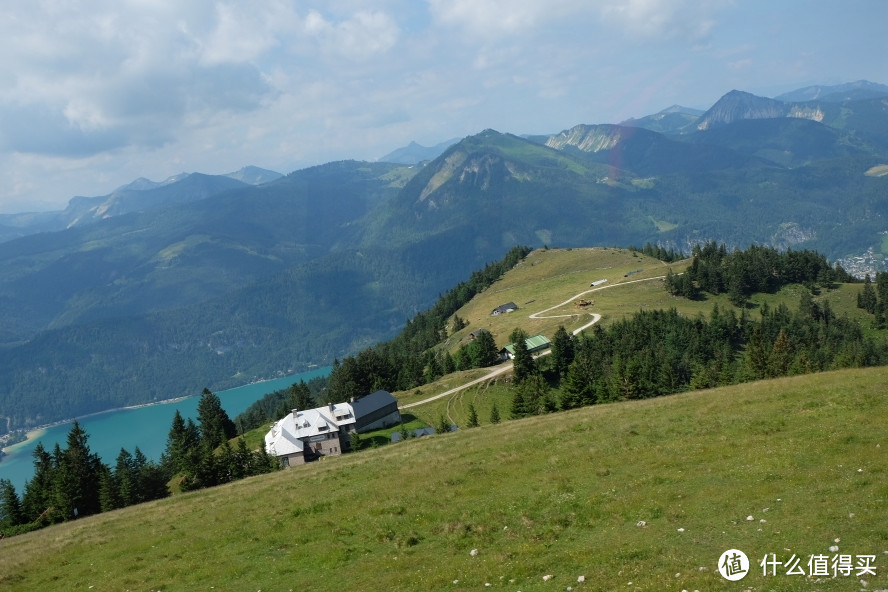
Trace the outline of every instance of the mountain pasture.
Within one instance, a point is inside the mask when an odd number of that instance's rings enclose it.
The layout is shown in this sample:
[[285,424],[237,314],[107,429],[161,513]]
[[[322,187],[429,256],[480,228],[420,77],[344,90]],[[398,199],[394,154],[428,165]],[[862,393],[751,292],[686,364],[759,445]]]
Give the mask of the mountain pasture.
[[[694,590],[730,589],[857,590],[863,578],[871,590],[888,586],[888,532],[884,525],[888,442],[884,434],[888,369],[879,368],[786,378],[648,400],[603,405],[422,438],[108,513],[0,541],[0,581],[5,589],[183,590],[196,589],[316,590],[345,587],[358,590],[474,590],[490,588],[506,590]],[[818,554],[835,555],[831,548],[854,555],[875,555],[875,576],[809,578],[789,575],[763,576],[759,561],[773,552],[780,561]],[[716,571],[720,555],[732,547],[746,552],[753,566],[743,582],[730,586]]]

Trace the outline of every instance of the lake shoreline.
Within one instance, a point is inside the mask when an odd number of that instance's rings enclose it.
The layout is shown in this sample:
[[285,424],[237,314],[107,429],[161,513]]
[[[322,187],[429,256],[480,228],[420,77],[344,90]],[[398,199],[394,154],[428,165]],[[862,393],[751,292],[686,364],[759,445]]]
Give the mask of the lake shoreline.
[[[3,458],[11,452],[32,442],[42,437],[51,428],[102,415],[111,413],[177,403],[201,395],[188,395],[154,402],[132,405],[100,411],[76,417],[45,424],[31,428],[27,431],[25,439],[4,447],[0,448],[0,465],[3,461]],[[223,389],[228,390],[261,384],[279,379],[280,377],[255,381],[229,389]]]

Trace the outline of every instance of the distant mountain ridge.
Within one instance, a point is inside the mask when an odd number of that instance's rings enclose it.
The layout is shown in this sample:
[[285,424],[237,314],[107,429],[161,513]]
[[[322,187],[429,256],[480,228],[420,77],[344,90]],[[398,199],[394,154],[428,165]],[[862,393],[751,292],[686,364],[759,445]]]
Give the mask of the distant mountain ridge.
[[425,161],[433,160],[439,156],[451,146],[460,140],[457,138],[442,142],[432,147],[426,147],[412,141],[407,146],[399,148],[378,159],[379,162],[388,162],[412,165]]
[[828,102],[841,102],[853,100],[888,97],[888,86],[863,80],[854,82],[828,86],[818,85],[803,88],[779,95],[775,99],[786,102],[803,102],[817,100]]
[[[124,405],[138,404],[246,382],[333,361],[396,333],[405,320],[434,302],[435,297],[517,244],[531,246],[656,245],[689,252],[693,245],[711,240],[744,248],[752,243],[792,249],[817,249],[832,259],[880,248],[888,214],[888,178],[865,173],[888,162],[888,101],[879,98],[829,103],[784,103],[734,91],[712,107],[712,126],[675,135],[627,125],[583,124],[550,136],[526,138],[489,129],[460,140],[423,166],[385,162],[340,161],[297,171],[258,186],[228,176],[192,174],[160,186],[139,179],[106,197],[73,199],[66,216],[22,214],[16,222],[31,231],[39,223],[63,228],[0,243],[0,416],[11,416],[13,425],[32,425]],[[790,117],[778,105],[822,111],[822,119]]]
[[247,166],[237,171],[223,175],[207,175],[199,173],[180,173],[157,183],[143,177],[117,188],[108,195],[92,197],[78,196],[71,198],[64,211],[0,215],[0,242],[39,232],[55,231],[120,215],[207,198],[222,192],[253,185],[258,185],[276,180],[284,176],[279,173],[252,166]]

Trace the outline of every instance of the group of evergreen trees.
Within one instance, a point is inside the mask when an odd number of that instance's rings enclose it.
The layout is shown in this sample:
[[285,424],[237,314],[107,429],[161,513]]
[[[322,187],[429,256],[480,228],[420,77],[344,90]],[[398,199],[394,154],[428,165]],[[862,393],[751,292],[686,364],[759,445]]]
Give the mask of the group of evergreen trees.
[[98,456],[89,449],[88,435],[76,420],[68,434],[64,450],[57,443],[50,454],[40,442],[33,451],[35,474],[26,484],[21,500],[9,480],[0,480],[0,529],[13,532],[29,530],[50,524],[74,519],[170,495],[165,483],[169,480],[160,466],[148,460],[137,447],[133,454],[122,448],[113,467],[104,464]]
[[234,419],[238,434],[243,434],[259,427],[278,420],[288,414],[294,409],[302,410],[311,409],[317,406],[316,402],[325,390],[328,382],[327,377],[316,377],[306,383],[301,379],[299,383],[295,383],[288,388],[270,393],[253,403],[243,412]]
[[270,472],[279,468],[279,462],[265,451],[264,446],[255,452],[249,451],[243,437],[239,437],[237,448],[233,450],[229,441],[237,435],[235,424],[222,407],[219,397],[205,388],[198,403],[198,423],[189,418],[186,422],[177,410],[170,429],[165,450],[162,456],[161,463],[170,477],[179,475],[178,485],[183,490],[191,490],[223,484],[250,476]]
[[169,496],[168,482],[178,474],[181,489],[186,490],[217,485],[252,475],[270,472],[280,467],[277,459],[270,457],[263,448],[256,452],[249,451],[243,438],[239,438],[237,448],[233,450],[228,440],[236,435],[234,425],[222,407],[218,396],[205,388],[198,404],[198,423],[189,418],[186,422],[177,409],[169,434],[166,448],[159,463],[148,460],[138,447],[133,454],[122,448],[113,466],[106,465],[88,446],[88,435],[76,420],[67,437],[67,445],[63,450],[57,443],[51,454],[39,442],[34,451],[34,476],[25,486],[21,499],[9,480],[0,480],[0,532],[11,533],[20,532]]
[[888,273],[884,272],[877,272],[875,276],[875,282],[873,283],[869,275],[865,276],[863,288],[857,298],[857,306],[874,315],[873,327],[877,329],[883,329],[888,328],[888,288]]
[[[818,304],[805,292],[795,312],[782,304],[773,308],[763,305],[756,321],[744,310],[738,315],[731,309],[724,311],[715,305],[709,317],[687,318],[674,310],[641,311],[606,328],[597,325],[578,336],[571,336],[561,327],[553,338],[552,354],[546,362],[546,370],[537,369],[541,361],[530,359],[529,370],[519,370],[519,359],[516,353],[511,415],[515,418],[606,402],[656,397],[689,390],[735,384],[748,381],[836,369],[888,364],[888,343],[866,337],[857,323],[833,313],[828,301]],[[551,392],[556,387],[561,396],[556,401]]]
[[698,298],[701,291],[716,295],[726,293],[734,306],[743,306],[750,295],[757,292],[774,293],[784,285],[794,283],[802,284],[814,289],[818,287],[828,287],[834,282],[851,282],[856,281],[840,265],[830,266],[823,255],[810,250],[780,252],[772,248],[753,245],[744,251],[736,250],[728,252],[725,246],[710,242],[702,247],[698,245],[692,250],[693,262],[684,273],[679,275],[668,272],[665,286],[672,294],[691,299]]
[[645,244],[644,249],[638,249],[634,247],[630,247],[630,250],[635,251],[639,251],[643,254],[660,260],[666,262],[674,262],[685,258],[685,255],[680,251],[675,251],[671,246],[668,250],[661,246],[654,246],[649,242]]

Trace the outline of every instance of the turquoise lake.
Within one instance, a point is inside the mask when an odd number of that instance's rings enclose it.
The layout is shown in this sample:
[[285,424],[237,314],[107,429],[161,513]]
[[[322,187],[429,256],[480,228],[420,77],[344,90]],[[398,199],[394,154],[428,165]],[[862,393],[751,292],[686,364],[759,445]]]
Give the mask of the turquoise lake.
[[[92,452],[97,453],[105,464],[113,466],[122,447],[132,453],[137,446],[148,459],[158,461],[166,446],[166,441],[176,410],[185,418],[197,419],[198,395],[177,401],[137,408],[117,410],[77,419],[89,435],[88,444]],[[33,477],[33,451],[40,441],[50,453],[57,442],[64,449],[71,424],[67,423],[50,427],[38,438],[6,448],[7,455],[0,462],[0,479],[9,479],[21,497],[25,483]],[[312,378],[328,375],[332,367],[324,367],[307,372],[217,392],[224,410],[233,419],[266,394],[287,388],[301,379],[307,382]]]

